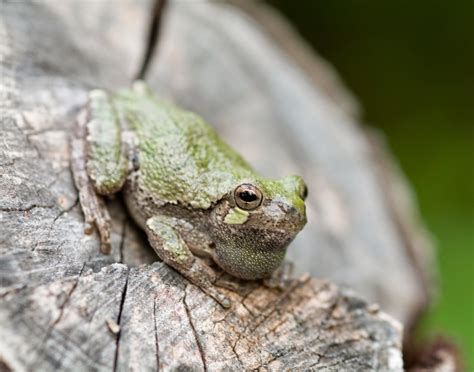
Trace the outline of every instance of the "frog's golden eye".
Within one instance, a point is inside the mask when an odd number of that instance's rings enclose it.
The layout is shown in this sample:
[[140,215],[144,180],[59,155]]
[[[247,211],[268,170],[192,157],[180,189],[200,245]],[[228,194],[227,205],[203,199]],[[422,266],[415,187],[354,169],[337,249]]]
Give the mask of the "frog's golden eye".
[[258,188],[251,184],[242,184],[237,187],[234,192],[234,197],[236,205],[240,208],[244,210],[252,210],[258,207],[262,203],[263,197],[262,192]]

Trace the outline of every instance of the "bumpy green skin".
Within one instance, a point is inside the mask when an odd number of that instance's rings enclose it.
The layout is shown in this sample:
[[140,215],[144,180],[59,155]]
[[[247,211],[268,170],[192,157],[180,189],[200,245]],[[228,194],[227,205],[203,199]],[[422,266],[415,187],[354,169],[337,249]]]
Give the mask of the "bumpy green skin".
[[[90,179],[98,193],[109,194],[116,192],[125,184],[124,194],[127,205],[132,215],[147,233],[153,246],[161,258],[204,289],[208,284],[199,282],[196,272],[207,272],[201,266],[196,270],[196,260],[189,258],[195,254],[210,256],[218,265],[231,274],[246,279],[268,277],[277,269],[283,260],[287,246],[306,223],[303,180],[297,176],[289,176],[279,180],[270,180],[260,177],[241,156],[220,139],[215,130],[196,114],[183,110],[168,102],[160,100],[141,83],[136,83],[133,89],[109,96],[100,91],[91,93],[87,143],[88,155],[87,169]],[[237,207],[234,198],[234,188],[245,183],[258,187],[263,195],[263,202],[256,210],[245,211]],[[181,222],[171,227],[156,223],[156,216],[165,216]],[[166,237],[173,236],[173,242],[165,243]],[[176,256],[169,253],[176,247]],[[125,147],[123,139],[128,138]],[[205,242],[199,243],[206,236]]]
[[89,144],[87,170],[90,178],[94,181],[97,192],[103,195],[113,194],[121,189],[125,180],[127,168],[127,163],[121,138],[121,127],[115,108],[105,92],[96,90],[90,93],[90,114],[93,119],[88,122]]

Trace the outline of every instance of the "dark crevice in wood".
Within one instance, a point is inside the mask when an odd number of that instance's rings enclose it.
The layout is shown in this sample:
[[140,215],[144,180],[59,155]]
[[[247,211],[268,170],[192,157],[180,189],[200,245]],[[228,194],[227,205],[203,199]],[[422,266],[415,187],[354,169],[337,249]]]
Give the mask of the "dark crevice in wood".
[[122,292],[121,300],[120,304],[119,311],[116,323],[120,328],[116,338],[116,345],[115,354],[114,358],[113,371],[116,372],[118,367],[118,363],[120,344],[120,340],[122,332],[121,319],[124,305],[126,296],[127,294],[128,284],[130,271],[128,270],[127,269],[127,274],[124,286]]
[[76,289],[85,267],[86,266],[86,262],[84,262],[84,263],[76,279],[76,280],[70,290],[67,294],[66,298],[62,304],[61,305],[59,310],[60,310],[59,316],[56,319],[52,324],[48,332],[48,336],[45,340],[49,337],[49,335],[54,328],[61,320],[64,313],[64,310],[72,295],[75,290]]
[[14,287],[0,288],[0,299],[2,299],[13,293],[15,293],[23,290],[27,288],[30,288],[25,284],[17,287]]
[[127,216],[123,219],[121,234],[121,238],[119,246],[119,262],[122,263],[124,262],[124,256],[123,252],[124,248],[124,244],[126,236],[127,222],[128,220]]
[[137,74],[136,79],[144,79],[151,61],[153,57],[159,38],[161,21],[164,10],[167,0],[155,0],[154,9],[152,13],[152,17],[148,34],[148,39],[139,72]]
[[73,204],[69,207],[65,209],[62,209],[59,213],[54,219],[52,223],[52,228],[57,221],[57,220],[65,214],[73,210],[79,203],[79,196],[77,196]]
[[[47,240],[51,239],[51,236],[53,232],[54,227],[58,220],[65,214],[69,212],[75,208],[79,203],[80,199],[79,200],[79,196],[77,196],[73,204],[69,207],[65,209],[61,209],[58,214],[53,220],[50,225],[48,231]],[[32,247],[31,252],[35,251],[38,246],[40,242],[38,242]],[[58,251],[65,243],[65,241],[62,241],[58,247]],[[55,179],[53,183],[57,181],[57,179]],[[48,188],[52,186],[48,185]]]
[[195,339],[201,359],[204,371],[207,371],[207,365],[205,353],[202,345],[198,335],[194,324],[192,319],[189,307],[186,301],[187,291],[188,287],[187,285],[184,289],[184,293],[183,300],[182,300],[188,319],[189,323]]
[[236,346],[238,342],[241,338],[241,334],[239,334],[237,340],[234,344],[231,344],[232,351],[236,357],[242,369],[244,368],[244,365],[241,359],[239,354],[236,350]]
[[29,212],[34,209],[37,208],[39,208],[50,209],[54,207],[54,205],[45,205],[33,204],[28,206],[20,208],[6,208],[0,207],[0,211],[3,212]]
[[159,346],[158,331],[157,327],[156,310],[156,299],[154,299],[153,308],[153,313],[154,331],[155,337],[156,359],[157,371],[161,370],[160,369],[160,362],[159,353],[160,349]]

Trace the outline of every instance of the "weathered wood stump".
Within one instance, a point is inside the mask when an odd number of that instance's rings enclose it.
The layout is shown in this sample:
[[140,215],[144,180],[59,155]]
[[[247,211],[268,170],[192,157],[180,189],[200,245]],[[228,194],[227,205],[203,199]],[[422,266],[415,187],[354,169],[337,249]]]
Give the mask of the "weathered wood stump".
[[78,109],[85,103],[87,90],[96,87],[112,89],[128,86],[142,68],[145,54],[156,41],[148,36],[155,5],[149,1],[93,2],[62,2],[52,0],[32,3],[2,2],[0,30],[1,77],[0,194],[0,370],[164,370],[189,368],[193,370],[402,370],[401,323],[409,327],[428,300],[430,251],[403,181],[378,141],[372,141],[356,123],[355,104],[327,65],[310,52],[279,17],[260,5],[244,3],[242,8],[219,2],[173,2],[164,10],[158,48],[145,71],[145,78],[159,93],[201,114],[262,173],[269,177],[298,172],[309,183],[309,224],[290,248],[290,257],[300,274],[306,272],[354,290],[338,289],[334,283],[302,276],[286,291],[269,290],[255,282],[241,283],[239,292],[228,294],[236,301],[232,310],[225,310],[157,259],[143,235],[129,219],[120,200],[110,200],[114,225],[112,255],[100,255],[97,235],[84,236],[82,215],[69,168],[68,138]]

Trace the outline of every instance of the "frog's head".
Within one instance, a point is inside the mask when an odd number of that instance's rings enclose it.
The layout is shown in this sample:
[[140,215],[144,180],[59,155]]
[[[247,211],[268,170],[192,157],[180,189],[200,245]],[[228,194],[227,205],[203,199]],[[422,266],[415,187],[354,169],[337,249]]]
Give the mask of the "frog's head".
[[300,176],[289,176],[278,180],[266,180],[262,179],[244,180],[235,185],[219,203],[214,208],[211,215],[212,235],[216,245],[216,261],[224,270],[232,275],[245,279],[255,279],[267,277],[280,265],[284,258],[287,246],[306,223],[305,202],[307,187]]

